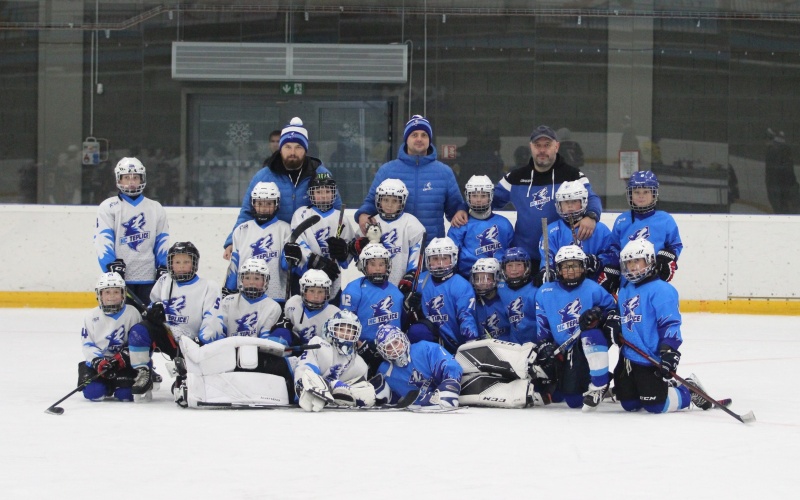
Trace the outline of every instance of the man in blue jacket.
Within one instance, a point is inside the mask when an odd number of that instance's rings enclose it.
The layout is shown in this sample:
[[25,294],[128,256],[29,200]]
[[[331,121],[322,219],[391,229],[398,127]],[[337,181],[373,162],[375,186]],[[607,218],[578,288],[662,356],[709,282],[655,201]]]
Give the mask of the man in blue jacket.
[[437,160],[437,151],[433,143],[433,135],[431,125],[428,120],[419,115],[414,115],[404,128],[403,144],[398,152],[398,158],[382,165],[376,174],[364,203],[355,214],[355,218],[362,230],[362,234],[366,234],[366,224],[370,217],[376,215],[375,197],[377,186],[386,179],[392,178],[402,180],[409,192],[405,207],[405,211],[415,216],[425,227],[428,241],[445,235],[443,214],[449,219],[453,227],[460,227],[468,222],[467,208],[459,189],[454,173],[450,167]]
[[[233,229],[245,222],[254,219],[254,215],[251,202],[251,193],[258,182],[274,182],[279,188],[281,195],[276,218],[290,224],[294,213],[299,208],[309,204],[307,191],[311,180],[319,173],[330,173],[321,160],[307,155],[308,147],[308,133],[300,118],[295,117],[282,129],[278,150],[265,160],[264,167],[255,174],[245,193],[239,215]],[[232,231],[225,241],[223,258],[230,260],[232,249]],[[337,192],[334,204],[335,209],[341,208],[341,199]]]

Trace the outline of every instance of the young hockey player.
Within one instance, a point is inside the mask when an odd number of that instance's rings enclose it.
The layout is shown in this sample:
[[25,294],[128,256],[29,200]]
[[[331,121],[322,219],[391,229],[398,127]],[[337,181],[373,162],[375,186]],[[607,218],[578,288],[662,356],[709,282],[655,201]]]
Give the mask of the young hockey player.
[[274,182],[258,182],[251,193],[252,208],[256,218],[244,222],[233,231],[233,249],[223,291],[223,296],[236,292],[238,284],[238,273],[239,263],[251,258],[261,259],[267,263],[271,277],[267,295],[282,305],[286,299],[286,263],[281,259],[282,250],[290,235],[290,228],[289,224],[276,218],[276,214],[280,204],[280,191]]
[[619,287],[620,278],[619,269],[619,244],[607,226],[601,222],[597,222],[594,232],[588,239],[580,240],[575,236],[575,229],[585,215],[588,203],[588,191],[581,181],[567,181],[562,184],[556,192],[556,209],[561,219],[549,224],[547,234],[543,236],[548,238],[549,255],[545,256],[543,240],[539,244],[541,268],[535,282],[539,287],[544,282],[545,262],[549,262],[551,270],[555,270],[554,257],[560,249],[567,245],[578,245],[586,255],[586,277],[601,284],[609,293],[616,293]]
[[[649,240],[639,238],[629,242],[622,250],[620,257],[622,275],[628,282],[620,289],[618,298],[621,326],[618,333],[624,341],[634,345],[660,363],[660,368],[654,368],[650,362],[625,344],[621,345],[618,363],[614,371],[615,396],[626,411],[637,411],[643,408],[650,413],[661,413],[686,409],[692,401],[696,406],[705,410],[710,409],[713,404],[673,381],[670,372],[676,372],[681,357],[679,350],[682,343],[678,293],[673,286],[657,277],[657,259],[653,245]],[[685,380],[703,389],[696,376],[693,374]],[[615,339],[619,345],[622,339]]]
[[481,258],[476,261],[471,270],[470,281],[476,296],[475,317],[481,338],[487,338],[515,342],[516,338],[512,338],[507,309],[501,300],[497,292],[498,284],[500,280],[500,263],[494,258]]
[[85,386],[82,391],[85,398],[94,401],[101,400],[105,397],[112,396],[121,401],[134,401],[131,389],[136,374],[130,366],[130,361],[127,350],[128,335],[131,328],[142,320],[137,309],[125,305],[126,283],[118,273],[108,272],[100,276],[95,288],[98,305],[86,315],[81,333],[82,349],[85,361],[79,363],[79,383],[99,374],[99,377]]
[[195,245],[190,242],[176,242],[169,250],[167,259],[169,274],[163,275],[156,283],[150,295],[151,302],[146,311],[142,322],[132,327],[129,334],[130,357],[132,366],[138,372],[131,392],[135,395],[143,395],[141,399],[151,399],[150,391],[153,387],[153,377],[151,357],[154,347],[170,358],[175,358],[180,337],[185,336],[202,341],[205,332],[214,332],[213,324],[219,305],[220,297],[218,285],[197,275],[199,252]]
[[494,193],[494,186],[489,176],[471,176],[465,187],[466,200],[469,207],[469,216],[467,224],[459,227],[451,226],[447,234],[459,248],[458,265],[458,273],[466,279],[469,279],[472,266],[478,259],[492,257],[501,260],[505,250],[510,247],[514,236],[514,228],[510,221],[503,216],[493,213],[491,206]]
[[501,268],[504,281],[498,285],[498,294],[506,309],[511,331],[510,336],[518,343],[534,342],[536,335],[535,296],[537,289],[531,281],[531,260],[528,252],[519,247],[512,247],[506,251],[501,264]]
[[669,213],[656,209],[658,198],[659,181],[652,171],[640,171],[634,173],[629,179],[626,192],[631,211],[622,213],[617,217],[613,229],[613,235],[623,249],[628,242],[641,238],[648,240],[652,243],[656,252],[656,276],[665,281],[671,281],[678,267],[677,262],[683,247],[677,225],[673,217]]
[[415,402],[415,406],[450,408],[459,407],[459,395],[461,391],[461,382],[462,369],[451,354],[438,345],[424,340],[410,345],[407,335],[398,327],[390,324],[382,324],[378,330],[376,336],[377,349],[384,361],[378,368],[378,375],[371,381],[376,388],[377,404],[395,403],[412,390],[419,390],[420,394]]
[[321,336],[325,322],[341,309],[329,303],[331,280],[323,271],[311,269],[305,272],[299,281],[301,295],[293,295],[286,303],[284,310],[284,315],[272,331],[272,335],[291,339],[291,345],[300,345],[308,343],[315,336]]
[[[414,275],[417,268],[419,256],[425,235],[425,228],[412,214],[403,211],[409,194],[404,183],[397,179],[386,179],[376,188],[375,205],[379,214],[373,218],[380,229],[380,241],[389,252],[392,260],[392,269],[388,280],[399,287],[404,294],[410,290]],[[353,254],[357,258],[365,246],[372,241],[359,230],[351,248]]]
[[425,250],[425,263],[427,270],[420,274],[419,279],[418,291],[410,293],[407,297],[404,306],[410,314],[420,320],[409,328],[409,338],[412,343],[423,340],[439,343],[453,355],[461,344],[475,340],[480,337],[475,320],[474,312],[475,306],[475,295],[469,282],[455,272],[458,256],[458,249],[448,237],[434,238]]
[[308,343],[321,346],[312,350],[305,350],[300,357],[294,373],[295,389],[301,408],[307,411],[318,412],[328,404],[336,404],[350,406],[373,406],[376,400],[375,389],[367,380],[367,365],[356,351],[361,331],[361,325],[356,315],[349,311],[339,311],[326,321],[321,336],[314,336]]
[[[336,181],[327,173],[320,173],[311,179],[308,190],[309,206],[299,208],[292,217],[291,225],[292,229],[313,214],[320,215],[321,220],[302,233],[295,244],[300,248],[302,256],[299,265],[295,267],[295,272],[300,276],[306,269],[316,269],[324,271],[332,281],[330,304],[339,305],[341,287],[340,268],[347,268],[350,260],[347,242],[353,239],[354,233],[348,222],[342,217],[342,228],[338,227],[341,211],[332,208],[337,196]],[[297,251],[288,244],[284,247],[296,256]]]
[[[556,282],[542,284],[536,295],[536,314],[538,326],[537,342],[539,346],[540,364],[546,367],[551,364],[557,374],[552,395],[553,402],[565,401],[570,408],[582,407],[584,411],[594,410],[601,400],[609,384],[608,340],[601,330],[610,314],[613,318],[608,327],[613,329],[616,316],[616,304],[612,296],[597,283],[587,278],[586,262],[588,257],[578,245],[567,245],[561,247],[555,256]],[[575,334],[579,335],[555,358],[551,357],[557,346],[563,345]]]
[[151,289],[158,277],[166,273],[166,265],[169,231],[166,213],[160,203],[146,197],[142,194],[146,185],[146,168],[137,158],[122,158],[114,169],[119,195],[107,199],[99,205],[94,236],[94,245],[100,267],[103,272],[117,272],[126,282],[128,291],[137,296],[142,303],[147,303]]

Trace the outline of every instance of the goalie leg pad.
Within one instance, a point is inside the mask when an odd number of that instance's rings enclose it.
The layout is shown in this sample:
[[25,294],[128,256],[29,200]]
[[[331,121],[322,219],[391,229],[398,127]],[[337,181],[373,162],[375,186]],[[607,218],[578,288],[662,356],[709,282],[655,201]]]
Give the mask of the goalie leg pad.
[[254,370],[259,366],[258,351],[258,347],[255,345],[245,345],[237,348],[237,365],[241,368],[247,370]]
[[186,380],[186,390],[188,406],[194,408],[198,407],[198,402],[272,405],[285,405],[290,404],[284,377],[256,372],[229,372],[225,373],[204,376],[196,373],[188,373]]
[[485,339],[462,344],[456,354],[456,359],[461,366],[465,375],[476,373],[485,373],[498,375],[511,380],[528,378],[528,358],[534,348],[534,343],[519,344],[492,339]]
[[331,393],[336,403],[340,405],[349,406],[370,407],[375,405],[376,399],[376,394],[373,385],[368,382],[363,381],[352,384],[345,383],[337,380],[332,386]]
[[528,395],[531,384],[529,380],[521,379],[510,381],[505,380],[501,377],[490,375],[478,375],[463,383],[459,400],[462,405],[504,408],[525,408],[528,404]]

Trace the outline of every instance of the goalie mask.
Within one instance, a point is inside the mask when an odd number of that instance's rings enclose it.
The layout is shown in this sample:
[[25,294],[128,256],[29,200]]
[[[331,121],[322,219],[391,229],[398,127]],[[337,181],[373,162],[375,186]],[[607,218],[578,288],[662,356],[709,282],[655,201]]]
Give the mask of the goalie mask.
[[465,187],[465,197],[471,212],[478,215],[481,215],[491,211],[491,205],[493,200],[494,186],[489,177],[484,175],[475,175],[469,179]]
[[633,283],[638,283],[655,274],[655,267],[656,261],[654,247],[652,243],[646,239],[640,238],[626,244],[620,254],[620,262],[621,272],[625,279]]
[[95,289],[97,300],[100,308],[105,315],[113,315],[121,311],[125,304],[126,288],[126,284],[123,278],[117,272],[109,272],[101,275],[98,280]]
[[[453,274],[456,267],[458,256],[458,248],[452,240],[448,237],[434,238],[425,249],[425,265],[431,275],[437,278],[446,278]],[[449,256],[449,264],[447,258]]]
[[586,256],[582,249],[576,245],[565,245],[559,249],[555,257],[555,262],[557,279],[565,285],[569,287],[575,287],[581,284],[584,280],[586,276]]
[[379,353],[385,360],[395,364],[400,367],[406,367],[410,362],[410,343],[406,334],[399,327],[389,324],[382,324],[378,329],[376,333],[376,346]]
[[259,224],[263,224],[273,219],[277,214],[280,204],[280,191],[277,185],[273,182],[258,182],[251,193],[251,205],[253,212],[255,221]]
[[358,317],[350,311],[343,310],[336,313],[326,321],[324,329],[324,337],[328,341],[343,355],[350,355],[354,353],[356,348],[356,343],[360,336],[362,327]]
[[585,186],[580,180],[563,182],[555,194],[555,204],[556,210],[559,215],[568,225],[572,226],[582,219],[585,214],[588,204],[588,191]]
[[238,275],[238,288],[240,293],[245,297],[249,299],[257,299],[261,297],[266,293],[269,283],[270,276],[267,263],[261,259],[250,258],[239,268]]
[[176,282],[186,282],[192,280],[196,275],[198,267],[199,257],[199,251],[193,243],[189,242],[177,242],[169,249],[167,261],[170,275]]
[[402,215],[409,193],[404,183],[398,179],[386,179],[377,187],[375,201],[376,208],[381,217],[387,221],[394,220]]
[[628,182],[626,190],[628,202],[633,212],[643,214],[655,210],[658,198],[659,181],[653,172],[649,171],[639,171],[632,174]]
[[[146,184],[146,170],[141,161],[133,157],[125,157],[118,162],[114,170],[118,189],[123,193],[129,196],[136,196],[140,194],[144,191]],[[131,182],[122,178],[127,175],[139,175],[139,183],[128,183]]]
[[[358,266],[358,270],[362,272],[367,280],[374,284],[379,285],[387,281],[391,272],[392,265],[390,253],[381,243],[369,243],[362,251],[359,257]],[[380,266],[380,261],[384,261],[384,266]]]
[[484,297],[491,295],[496,290],[500,275],[500,263],[494,258],[479,258],[472,267],[470,275],[470,281],[477,296]]
[[[531,260],[527,251],[519,247],[512,247],[507,250],[502,259],[502,274],[504,279],[508,285],[515,289],[530,282],[531,270]],[[512,263],[520,263],[518,266]],[[516,272],[518,268],[521,272]]]
[[330,297],[330,290],[333,283],[326,273],[320,270],[311,269],[305,272],[300,279],[299,282],[302,300],[306,308],[310,310],[318,310],[325,307]]
[[336,183],[332,176],[328,173],[318,173],[310,182],[307,192],[309,199],[309,203],[317,208],[322,212],[327,212],[333,208],[334,202],[337,195],[337,188]]

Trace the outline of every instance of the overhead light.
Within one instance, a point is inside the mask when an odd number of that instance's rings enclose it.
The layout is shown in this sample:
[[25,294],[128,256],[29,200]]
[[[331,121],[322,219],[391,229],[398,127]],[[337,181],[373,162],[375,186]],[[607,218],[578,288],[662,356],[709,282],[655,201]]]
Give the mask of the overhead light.
[[581,25],[582,23],[582,18],[580,15],[578,16],[577,25]]

